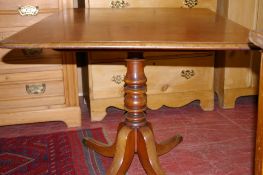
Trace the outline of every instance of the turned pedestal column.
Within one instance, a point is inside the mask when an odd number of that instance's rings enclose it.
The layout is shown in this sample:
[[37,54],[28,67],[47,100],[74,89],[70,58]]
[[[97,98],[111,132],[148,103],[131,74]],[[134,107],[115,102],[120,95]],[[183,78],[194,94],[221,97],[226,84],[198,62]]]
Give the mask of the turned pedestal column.
[[182,141],[182,136],[177,135],[162,143],[158,144],[155,141],[151,124],[147,120],[145,111],[147,107],[146,86],[146,82],[147,80],[144,71],[144,59],[138,58],[137,54],[131,53],[126,61],[127,63],[127,72],[125,78],[125,84],[124,88],[125,92],[125,97],[124,104],[126,111],[124,122],[121,122],[118,128],[117,137],[113,145],[109,146],[90,138],[86,138],[82,141],[86,146],[105,156],[113,157],[113,161],[107,172],[108,175],[122,175],[126,173],[133,159],[134,154],[137,154],[143,167],[147,174],[154,175],[161,175],[165,173],[161,168],[158,156],[162,155],[168,152]]

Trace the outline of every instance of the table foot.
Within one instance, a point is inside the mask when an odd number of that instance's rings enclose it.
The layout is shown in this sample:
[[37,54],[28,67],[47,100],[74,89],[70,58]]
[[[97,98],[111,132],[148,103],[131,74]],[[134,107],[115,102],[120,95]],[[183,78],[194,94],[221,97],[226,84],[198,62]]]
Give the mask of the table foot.
[[127,126],[123,126],[119,131],[117,134],[116,145],[116,151],[114,156],[113,161],[108,171],[107,170],[107,175],[124,175],[127,171],[129,167],[132,162],[134,156],[135,148],[135,133],[133,129]]
[[[115,150],[116,148],[116,144],[117,140],[111,145],[100,142],[94,139],[89,137],[84,137],[82,141],[84,145],[98,153],[106,157],[114,157]],[[121,130],[124,125],[124,123],[120,123],[118,127],[117,134]]]
[[176,147],[181,141],[182,143],[183,137],[179,135],[176,135],[158,144],[156,144],[156,148],[158,156],[159,156],[163,155],[167,153],[173,149],[175,147]]
[[[180,135],[176,135],[158,144],[157,142],[156,144],[156,148],[158,156],[159,156],[163,155],[167,153],[175,147],[180,143],[183,141],[183,137]],[[151,130],[153,134],[153,129],[151,123],[147,122],[146,126],[147,125]]]
[[108,144],[105,144],[94,139],[93,138],[85,137],[82,141],[84,145],[98,153],[106,157],[113,157],[115,152],[115,144],[109,146]]

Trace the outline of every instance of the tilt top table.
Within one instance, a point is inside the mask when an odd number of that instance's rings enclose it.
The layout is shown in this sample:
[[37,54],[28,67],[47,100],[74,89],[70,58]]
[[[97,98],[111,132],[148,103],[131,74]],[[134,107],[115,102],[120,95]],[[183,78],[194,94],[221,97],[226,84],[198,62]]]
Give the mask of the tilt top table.
[[223,18],[206,9],[159,9],[149,8],[147,9],[70,9],[66,11],[55,14],[3,41],[0,46],[3,48],[9,48],[13,49],[18,48],[50,48],[52,49],[74,51],[81,49],[88,51],[93,49],[116,50],[124,50],[128,52],[127,65],[127,71],[124,90],[125,94],[124,105],[126,110],[125,119],[119,126],[116,140],[112,146],[105,145],[89,138],[85,138],[83,142],[88,147],[105,156],[113,157],[113,161],[107,173],[108,175],[123,174],[127,171],[132,161],[134,154],[137,153],[141,163],[147,174],[153,175],[157,174],[160,175],[165,173],[161,168],[158,157],[168,152],[182,141],[182,137],[178,135],[158,144],[155,141],[151,124],[147,121],[146,116],[147,101],[146,92],[146,77],[144,73],[144,66],[143,51],[152,50],[160,51],[169,50],[249,50],[248,37],[249,31],[241,26]]

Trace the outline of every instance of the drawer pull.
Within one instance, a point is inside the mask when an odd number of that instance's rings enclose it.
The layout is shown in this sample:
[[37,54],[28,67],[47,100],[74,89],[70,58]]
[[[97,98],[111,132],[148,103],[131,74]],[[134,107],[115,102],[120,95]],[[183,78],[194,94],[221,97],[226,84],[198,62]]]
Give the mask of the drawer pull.
[[26,5],[26,6],[19,7],[18,10],[19,14],[22,16],[36,16],[39,12],[39,7],[37,6]]
[[188,8],[192,8],[196,6],[197,4],[198,6],[198,0],[184,0],[184,5],[188,7]]
[[22,50],[25,56],[37,56],[41,54],[42,54],[43,50],[44,49],[24,49]]
[[181,72],[181,76],[187,79],[188,79],[192,78],[195,74],[194,70],[182,70]]
[[113,75],[111,80],[117,84],[122,84],[120,83],[124,82],[125,75]]
[[42,83],[44,84],[36,84],[26,85],[26,92],[30,95],[37,95],[45,93],[46,88],[46,84]]
[[162,86],[161,92],[162,91],[164,92],[168,90],[169,86],[167,83],[166,85]]
[[129,3],[123,0],[118,0],[116,1],[111,1],[110,6],[112,8],[125,8],[125,7],[129,6]]

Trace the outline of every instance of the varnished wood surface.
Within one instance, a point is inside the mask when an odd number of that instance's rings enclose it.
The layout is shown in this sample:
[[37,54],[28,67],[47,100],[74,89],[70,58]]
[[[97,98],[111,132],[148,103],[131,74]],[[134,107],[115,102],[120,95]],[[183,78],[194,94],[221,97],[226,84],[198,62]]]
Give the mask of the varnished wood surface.
[[263,53],[261,53],[261,59],[260,70],[261,68],[260,79],[259,91],[258,102],[258,114],[257,129],[256,144],[255,153],[256,151],[255,158],[255,175],[263,175],[263,150],[262,152],[263,146]]
[[69,10],[55,14],[43,20],[37,24],[1,42],[0,47],[13,48],[45,48],[68,49],[207,49],[211,50],[218,49],[222,50],[229,49],[248,49],[248,30],[245,28],[221,17],[209,10],[205,9],[173,9],[150,8],[146,9],[81,9]]
[[[255,150],[256,154],[255,159],[255,172],[253,172],[257,175],[262,175],[263,173],[263,150],[262,152],[263,144],[263,54],[261,50],[261,58],[260,71],[259,82],[260,80],[259,86],[258,105],[258,114],[257,129],[256,146]],[[254,32],[250,32],[250,36],[249,38],[251,42],[252,42],[259,47],[263,49],[263,32],[256,32],[252,31]]]

